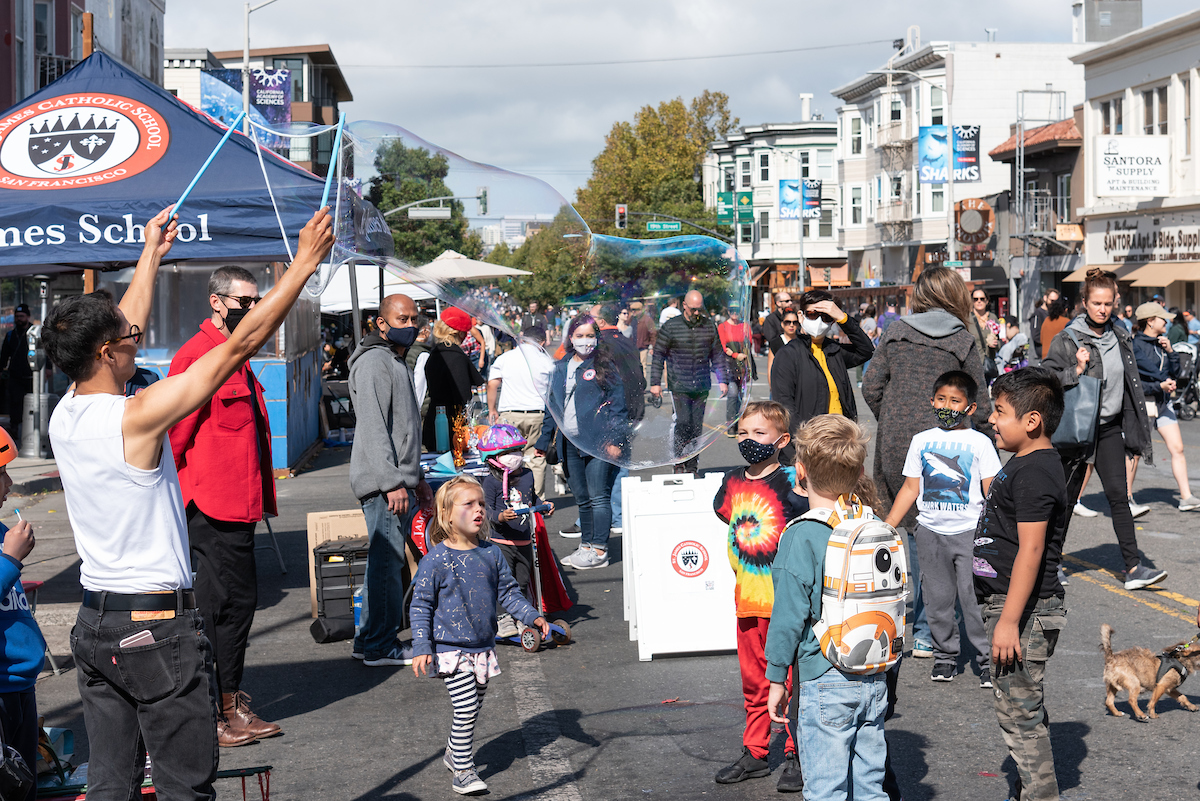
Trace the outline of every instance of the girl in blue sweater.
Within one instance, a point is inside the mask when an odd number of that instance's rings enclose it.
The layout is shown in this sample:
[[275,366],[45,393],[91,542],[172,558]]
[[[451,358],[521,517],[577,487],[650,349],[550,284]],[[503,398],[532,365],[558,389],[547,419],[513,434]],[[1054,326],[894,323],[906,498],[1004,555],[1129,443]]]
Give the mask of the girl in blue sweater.
[[500,673],[494,649],[497,628],[496,603],[527,625],[540,627],[544,637],[550,636],[548,622],[525,600],[499,547],[487,540],[486,508],[482,486],[470,475],[452,478],[437,491],[430,537],[435,546],[421,559],[414,583],[410,612],[414,654],[413,668],[415,676],[429,675],[431,665],[447,687],[453,707],[453,724],[442,763],[454,774],[452,789],[459,794],[476,794],[487,790],[473,763],[473,733],[489,679]]

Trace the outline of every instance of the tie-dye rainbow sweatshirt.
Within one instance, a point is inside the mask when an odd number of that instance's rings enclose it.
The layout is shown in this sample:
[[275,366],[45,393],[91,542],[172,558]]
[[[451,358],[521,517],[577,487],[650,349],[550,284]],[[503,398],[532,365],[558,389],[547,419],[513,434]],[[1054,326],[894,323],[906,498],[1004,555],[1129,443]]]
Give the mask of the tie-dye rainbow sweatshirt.
[[714,499],[714,511],[721,520],[729,524],[728,549],[730,561],[736,575],[735,604],[737,617],[771,617],[774,597],[771,569],[778,547],[780,538],[790,519],[807,511],[807,499],[792,493],[792,481],[787,471],[780,467],[763,478],[747,479],[745,467],[729,472]]

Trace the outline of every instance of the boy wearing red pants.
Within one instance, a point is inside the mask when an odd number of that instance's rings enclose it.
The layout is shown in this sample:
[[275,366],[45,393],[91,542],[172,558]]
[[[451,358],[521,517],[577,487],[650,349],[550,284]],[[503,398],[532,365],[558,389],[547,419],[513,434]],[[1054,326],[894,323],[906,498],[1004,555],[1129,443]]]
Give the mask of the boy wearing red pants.
[[[729,557],[736,575],[735,602],[738,621],[738,653],[746,713],[742,757],[716,774],[716,783],[729,784],[766,776],[771,772],[767,761],[771,729],[768,705],[770,683],[766,678],[765,646],[774,598],[771,570],[781,536],[789,520],[807,511],[807,499],[792,492],[792,481],[779,462],[779,450],[790,442],[790,420],[788,411],[777,402],[750,402],[737,424],[738,449],[749,465],[728,473],[714,499],[714,510],[720,519],[729,524]],[[788,733],[785,746],[785,761],[777,787],[780,792],[801,792],[803,781],[792,735]]]

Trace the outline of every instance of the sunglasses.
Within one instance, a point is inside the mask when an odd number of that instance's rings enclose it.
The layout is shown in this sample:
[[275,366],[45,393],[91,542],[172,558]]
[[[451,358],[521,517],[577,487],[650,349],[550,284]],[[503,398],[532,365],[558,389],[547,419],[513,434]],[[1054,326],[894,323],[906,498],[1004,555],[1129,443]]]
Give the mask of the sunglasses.
[[[132,339],[135,345],[139,345],[143,334],[138,325],[131,325],[129,334],[105,341],[101,346],[114,344],[126,339]],[[96,360],[100,359],[100,354],[96,353]]]
[[214,293],[219,296],[237,301],[239,305],[242,309],[248,309],[262,300],[261,296],[256,296],[252,297],[248,296],[237,296],[227,295],[219,293]]
[[834,318],[827,314],[815,311],[806,311],[804,313],[805,317],[811,320],[815,320],[820,319],[827,323],[834,323]]
[[985,296],[973,296],[972,299],[974,301],[987,301],[987,297]]
[[798,320],[783,320],[781,325],[787,326],[791,326],[798,325]]

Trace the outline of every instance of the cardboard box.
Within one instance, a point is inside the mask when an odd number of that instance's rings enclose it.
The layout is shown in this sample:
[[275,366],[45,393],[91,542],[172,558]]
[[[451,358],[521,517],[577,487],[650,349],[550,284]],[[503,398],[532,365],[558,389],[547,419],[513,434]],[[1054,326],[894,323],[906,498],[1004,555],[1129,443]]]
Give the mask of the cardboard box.
[[312,618],[316,618],[318,609],[316,590],[315,560],[313,551],[318,545],[333,540],[347,540],[367,537],[368,533],[362,508],[348,510],[309,513],[307,517],[308,543],[308,557],[311,609]]

